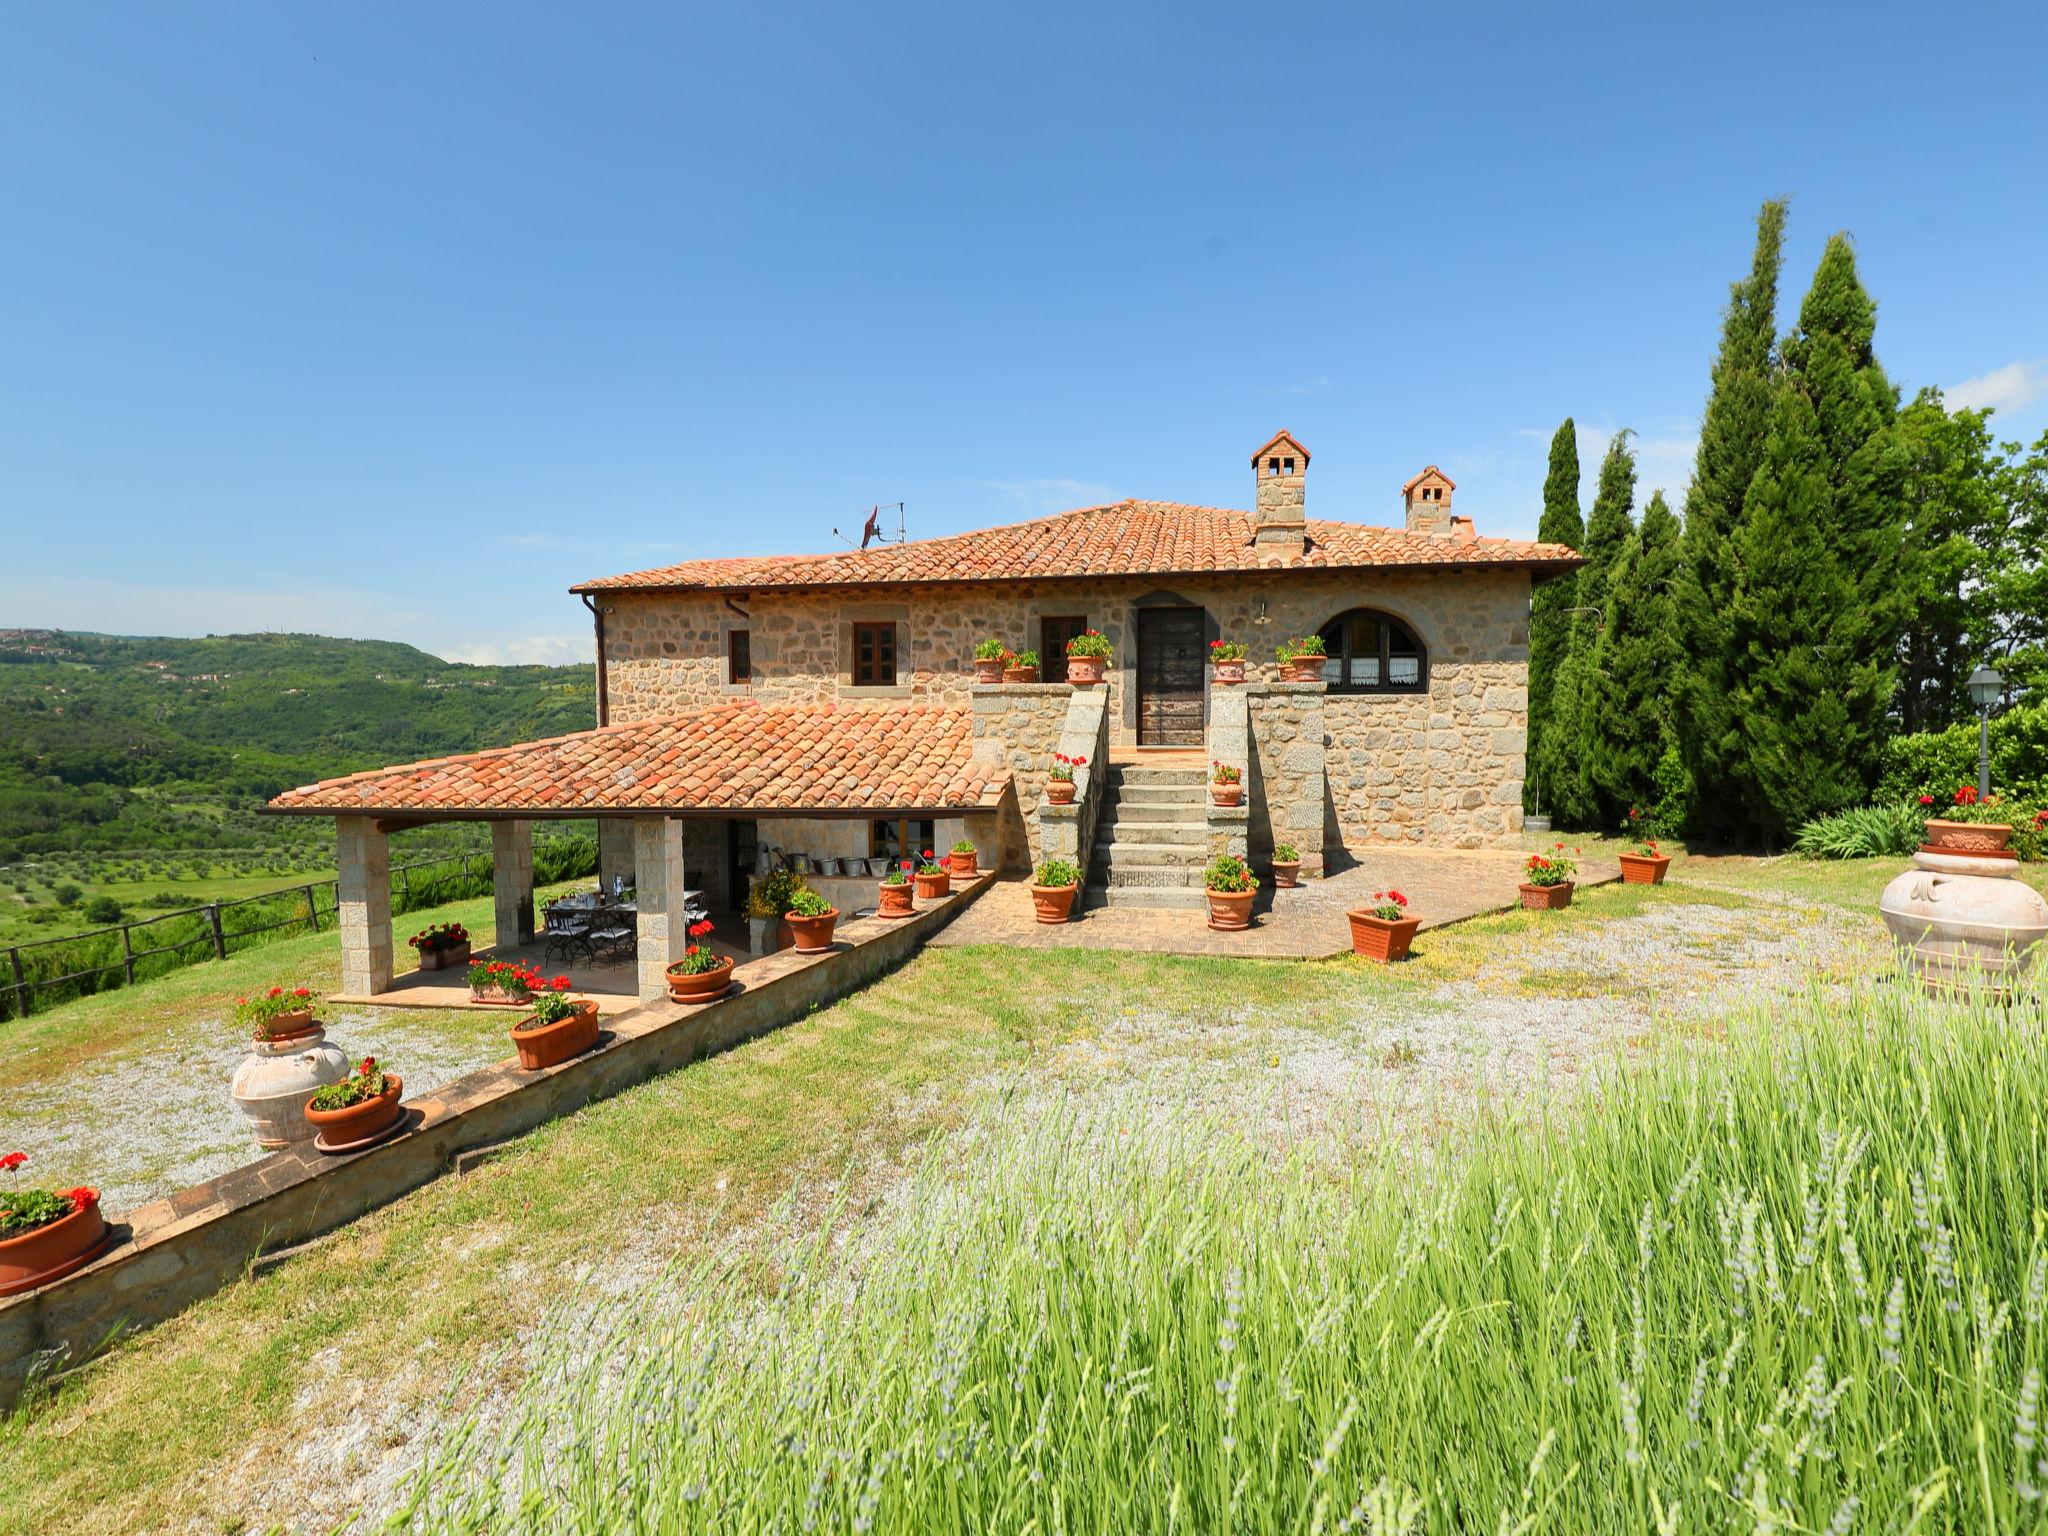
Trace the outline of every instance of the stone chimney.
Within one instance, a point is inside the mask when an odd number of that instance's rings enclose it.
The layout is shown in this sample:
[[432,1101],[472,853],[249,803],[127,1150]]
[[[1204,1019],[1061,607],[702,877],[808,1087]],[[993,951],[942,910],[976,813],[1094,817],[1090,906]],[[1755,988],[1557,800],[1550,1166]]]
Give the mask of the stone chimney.
[[1452,497],[1456,485],[1433,464],[1406,482],[1402,488],[1406,530],[1410,533],[1445,538],[1454,536],[1454,524],[1461,523],[1470,528],[1470,519],[1452,517]]
[[1256,480],[1254,505],[1255,541],[1260,544],[1291,544],[1298,549],[1306,543],[1305,498],[1305,475],[1310,453],[1289,433],[1282,430],[1251,456]]

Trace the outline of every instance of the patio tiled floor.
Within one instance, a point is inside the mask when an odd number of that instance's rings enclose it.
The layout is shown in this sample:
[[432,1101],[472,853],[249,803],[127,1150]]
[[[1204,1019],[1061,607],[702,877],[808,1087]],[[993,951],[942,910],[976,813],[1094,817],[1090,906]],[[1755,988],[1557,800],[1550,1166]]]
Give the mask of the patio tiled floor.
[[[1066,925],[1040,925],[1034,921],[1028,890],[1022,881],[1004,881],[930,942],[937,945],[999,944],[1016,947],[1076,947],[1158,953],[1308,959],[1343,953],[1351,948],[1345,910],[1365,904],[1373,892],[1395,887],[1405,895],[1425,930],[1514,906],[1527,854],[1519,850],[1368,849],[1351,868],[1292,890],[1261,889],[1251,929],[1233,933],[1210,930],[1202,910],[1091,906]],[[1603,884],[1620,878],[1618,864],[1589,861],[1581,867],[1580,886]]]

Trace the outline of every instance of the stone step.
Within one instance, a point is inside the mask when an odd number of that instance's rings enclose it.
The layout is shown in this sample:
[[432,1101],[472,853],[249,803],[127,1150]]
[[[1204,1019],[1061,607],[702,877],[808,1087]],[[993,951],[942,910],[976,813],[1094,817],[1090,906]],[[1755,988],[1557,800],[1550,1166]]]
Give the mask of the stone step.
[[1117,803],[1135,806],[1146,806],[1175,804],[1200,805],[1207,799],[1203,781],[1197,780],[1187,784],[1143,784],[1110,787]]
[[1206,910],[1206,897],[1200,889],[1124,886],[1093,886],[1088,889],[1086,905],[1163,909]]
[[1153,803],[1130,800],[1105,799],[1099,820],[1105,824],[1124,821],[1179,824],[1203,824],[1206,820],[1206,809],[1199,801],[1183,800]]
[[1206,828],[1201,828],[1199,837],[1185,841],[1141,840],[1134,838],[1099,838],[1093,848],[1097,857],[1107,857],[1124,864],[1140,864],[1153,863],[1179,866],[1206,863]]
[[1118,786],[1200,785],[1206,780],[1208,769],[1198,765],[1176,766],[1160,766],[1117,764],[1111,768],[1112,779]]
[[1157,844],[1205,844],[1208,835],[1206,821],[1200,817],[1176,821],[1132,820],[1124,817],[1112,820],[1107,819],[1098,826],[1098,845]]
[[1125,864],[1109,865],[1099,862],[1095,867],[1101,878],[1101,883],[1108,887],[1181,888],[1201,889],[1203,882],[1203,866],[1199,864],[1184,866],[1160,864],[1129,865]]

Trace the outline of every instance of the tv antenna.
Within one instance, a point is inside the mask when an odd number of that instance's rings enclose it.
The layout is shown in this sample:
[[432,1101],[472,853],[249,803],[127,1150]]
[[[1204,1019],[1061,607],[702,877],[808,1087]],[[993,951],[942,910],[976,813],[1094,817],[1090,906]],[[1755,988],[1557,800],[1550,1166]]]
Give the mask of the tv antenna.
[[[907,539],[904,518],[904,503],[900,501],[892,504],[876,504],[865,516],[859,543],[855,546],[853,539],[836,527],[832,529],[833,535],[849,545],[863,550],[873,544],[904,543]],[[886,524],[893,513],[893,532]]]

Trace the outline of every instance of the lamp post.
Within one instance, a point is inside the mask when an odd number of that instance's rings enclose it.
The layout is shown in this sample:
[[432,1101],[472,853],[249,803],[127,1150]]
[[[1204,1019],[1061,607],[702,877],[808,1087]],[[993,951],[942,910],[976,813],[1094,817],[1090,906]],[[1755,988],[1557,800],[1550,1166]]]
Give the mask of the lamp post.
[[1980,754],[1978,791],[1980,798],[1988,798],[1991,793],[1988,747],[1988,721],[1990,710],[2002,695],[2003,679],[1999,673],[1986,665],[1979,665],[1966,680],[1968,691],[1980,714]]

